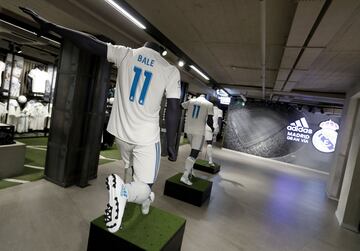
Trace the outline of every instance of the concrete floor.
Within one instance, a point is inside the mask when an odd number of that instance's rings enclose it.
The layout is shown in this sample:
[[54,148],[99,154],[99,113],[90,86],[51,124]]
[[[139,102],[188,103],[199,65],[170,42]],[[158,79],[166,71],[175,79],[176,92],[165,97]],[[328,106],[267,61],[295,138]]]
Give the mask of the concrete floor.
[[[190,150],[188,145],[180,147],[179,160],[175,163],[162,159],[158,181],[154,187],[157,196],[154,205],[161,208],[185,217],[187,221],[182,250],[222,250],[277,251],[288,250],[311,251],[360,250],[360,235],[343,229],[339,227],[334,215],[336,203],[327,199],[325,192],[327,175],[287,166],[274,161],[268,161],[255,157],[251,157],[230,151],[215,149],[215,158],[222,166],[221,172],[213,177],[199,172],[197,176],[208,177],[214,181],[211,198],[208,203],[199,208],[162,195],[165,179],[181,170],[185,159]],[[86,250],[90,220],[102,214],[107,200],[107,192],[104,185],[105,177],[112,172],[123,173],[121,161],[104,165],[99,168],[99,177],[92,181],[90,186],[84,189],[73,187],[65,189],[43,180],[29,183],[0,191],[0,250],[34,250],[38,251],[73,250]]]

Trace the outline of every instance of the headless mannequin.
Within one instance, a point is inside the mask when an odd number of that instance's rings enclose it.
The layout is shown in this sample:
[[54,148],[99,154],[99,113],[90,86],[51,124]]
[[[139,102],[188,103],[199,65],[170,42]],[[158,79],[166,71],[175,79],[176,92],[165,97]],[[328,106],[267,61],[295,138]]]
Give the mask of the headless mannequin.
[[[88,51],[95,55],[102,57],[107,57],[107,43],[104,42],[89,34],[71,29],[52,23],[38,15],[38,14],[27,8],[19,7],[23,12],[31,16],[40,26],[40,35],[51,31],[58,34],[64,38],[70,40],[80,48]],[[177,157],[177,153],[175,149],[176,137],[178,127],[180,119],[180,99],[170,98],[167,101],[166,122],[168,159],[171,161],[176,161]],[[152,184],[148,184],[138,181],[136,182],[126,183],[125,186],[128,192],[127,201],[134,202],[142,205],[148,202]],[[164,49],[159,45],[153,42],[147,42],[143,45],[161,54]]]
[[[185,161],[185,170],[183,175],[180,180],[182,182],[188,185],[192,185],[191,181],[189,180],[189,176],[195,176],[193,170],[193,166],[199,154],[200,150],[195,149],[191,149],[190,155],[189,156]],[[207,125],[212,129],[210,130],[214,131],[213,122],[213,115],[208,115],[207,120]],[[205,98],[205,96],[206,95],[202,94],[198,97],[202,97]]]
[[[107,43],[104,42],[89,34],[71,29],[52,23],[45,19],[41,17],[36,13],[29,9],[21,7],[19,7],[23,12],[31,16],[40,26],[41,33],[47,33],[51,31],[56,33],[60,35],[64,38],[68,39],[80,47],[85,50],[91,51],[91,53],[102,57],[107,57]],[[168,154],[168,159],[171,161],[176,161],[177,158],[175,149],[176,135],[179,122],[180,118],[180,111],[181,111],[179,99],[169,98],[171,99],[167,99],[166,125],[168,148],[167,146]],[[164,48],[154,42],[146,42],[143,46],[154,50],[161,54],[164,50]]]
[[[210,130],[214,131],[213,122],[213,115],[208,115],[207,120],[207,125],[212,129]],[[192,149],[191,150],[190,157],[191,157],[195,159],[198,157],[200,150]],[[205,98],[205,96],[206,95],[202,94],[198,97],[202,97]]]
[[[216,136],[218,132],[215,132],[215,128],[213,131],[213,138],[210,140],[208,140],[206,141],[207,145],[206,156],[207,154],[208,161],[211,166],[214,166],[212,155],[213,154],[212,149],[212,145],[215,140],[216,142]],[[222,118],[220,116],[217,120],[217,129],[218,131],[220,127],[222,122]],[[214,106],[215,107],[216,107],[215,103]]]

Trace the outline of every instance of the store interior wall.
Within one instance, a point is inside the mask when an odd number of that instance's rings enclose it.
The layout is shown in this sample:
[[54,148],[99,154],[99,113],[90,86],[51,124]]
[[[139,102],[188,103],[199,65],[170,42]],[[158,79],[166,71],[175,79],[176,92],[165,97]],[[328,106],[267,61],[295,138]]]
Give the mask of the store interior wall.
[[[295,106],[284,104],[269,105],[263,102],[247,102],[245,106],[239,105],[235,103],[230,104],[227,120],[227,124],[224,135],[224,147],[230,149],[262,157],[268,158],[314,169],[322,172],[329,173],[333,157],[333,152],[322,152],[315,147],[313,142],[317,136],[316,132],[324,129],[319,127],[320,123],[331,120],[339,125],[341,124],[341,118],[339,114],[322,113],[319,111],[309,112],[306,107],[300,110]],[[312,133],[301,133],[289,131],[289,125],[301,119],[305,119],[308,125],[302,128],[312,130]],[[301,136],[289,136],[289,134],[296,134]],[[306,135],[307,139],[301,138]]]

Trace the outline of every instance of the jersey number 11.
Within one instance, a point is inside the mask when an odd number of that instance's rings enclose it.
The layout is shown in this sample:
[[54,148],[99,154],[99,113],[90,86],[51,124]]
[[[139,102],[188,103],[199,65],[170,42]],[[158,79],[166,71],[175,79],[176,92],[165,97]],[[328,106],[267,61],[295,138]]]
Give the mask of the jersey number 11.
[[[135,99],[135,95],[138,84],[142,71],[142,69],[138,67],[134,66],[134,69],[133,69],[135,73],[131,87],[130,92],[129,100],[133,103]],[[152,72],[146,71],[144,71],[145,80],[144,81],[142,89],[140,94],[139,103],[140,105],[144,105],[144,101],[150,84],[152,76]]]

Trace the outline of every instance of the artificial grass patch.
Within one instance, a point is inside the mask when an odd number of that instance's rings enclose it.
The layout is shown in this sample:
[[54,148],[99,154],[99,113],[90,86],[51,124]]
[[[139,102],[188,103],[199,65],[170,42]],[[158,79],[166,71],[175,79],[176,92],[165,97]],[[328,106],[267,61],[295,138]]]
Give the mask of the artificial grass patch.
[[182,145],[189,144],[189,140],[187,138],[183,138],[181,142],[180,141],[180,145]]
[[[191,187],[192,188],[199,191],[203,191],[207,190],[208,187],[211,182],[200,178],[194,177],[192,177],[191,180],[192,184],[193,183]],[[180,179],[183,174],[184,173],[179,173],[169,178],[168,181],[171,182],[178,184],[182,186],[189,187],[189,186],[180,182]]]
[[113,160],[101,159],[99,159],[99,164],[97,165],[101,165],[106,164],[111,162],[115,162]]
[[104,150],[103,149],[100,153],[100,155],[106,158],[117,159],[117,160],[121,160],[120,152],[115,145],[114,146],[108,149]]
[[208,164],[210,163],[206,160],[201,159],[197,159],[196,162],[197,164],[209,167],[212,167]]
[[[157,208],[151,207],[148,215],[143,215],[141,212],[141,206],[134,203],[127,203],[123,218],[122,229],[116,232],[115,235],[145,250],[160,250],[177,232],[185,223],[185,219]],[[93,224],[107,231],[104,221],[104,216],[102,216],[92,221]]]
[[43,167],[45,166],[46,154],[46,150],[42,150],[29,148],[27,146],[25,156],[25,164],[37,166]]
[[[45,167],[46,154],[48,139],[47,137],[34,137],[32,138],[22,138],[15,140],[21,142],[29,146],[36,146],[37,149],[26,147],[25,158],[25,165],[31,165],[41,167]],[[43,178],[44,174],[44,170],[27,167],[25,166],[24,171],[20,176],[12,177],[10,178],[28,181],[35,181]],[[101,151],[101,155],[107,158],[116,159],[121,159],[120,154],[115,146],[107,150]],[[9,182],[4,180],[0,180],[0,189],[1,189],[21,184],[22,183]],[[114,160],[100,159],[99,161],[99,165],[105,164],[113,161]]]
[[27,145],[40,146],[47,146],[48,141],[48,137],[36,137],[32,138],[23,138],[15,139],[15,140],[23,143]]
[[40,179],[43,178],[44,174],[44,170],[36,169],[28,167],[27,168],[25,165],[23,174],[19,176],[13,177],[11,178],[22,180],[31,181],[35,181]]
[[22,183],[8,182],[10,181],[0,180],[0,189],[2,189],[14,186],[21,184]]
[[213,174],[214,174],[220,171],[220,165],[215,163],[213,164],[215,165],[210,165],[208,161],[207,160],[197,159],[194,165],[194,169],[206,172]]

